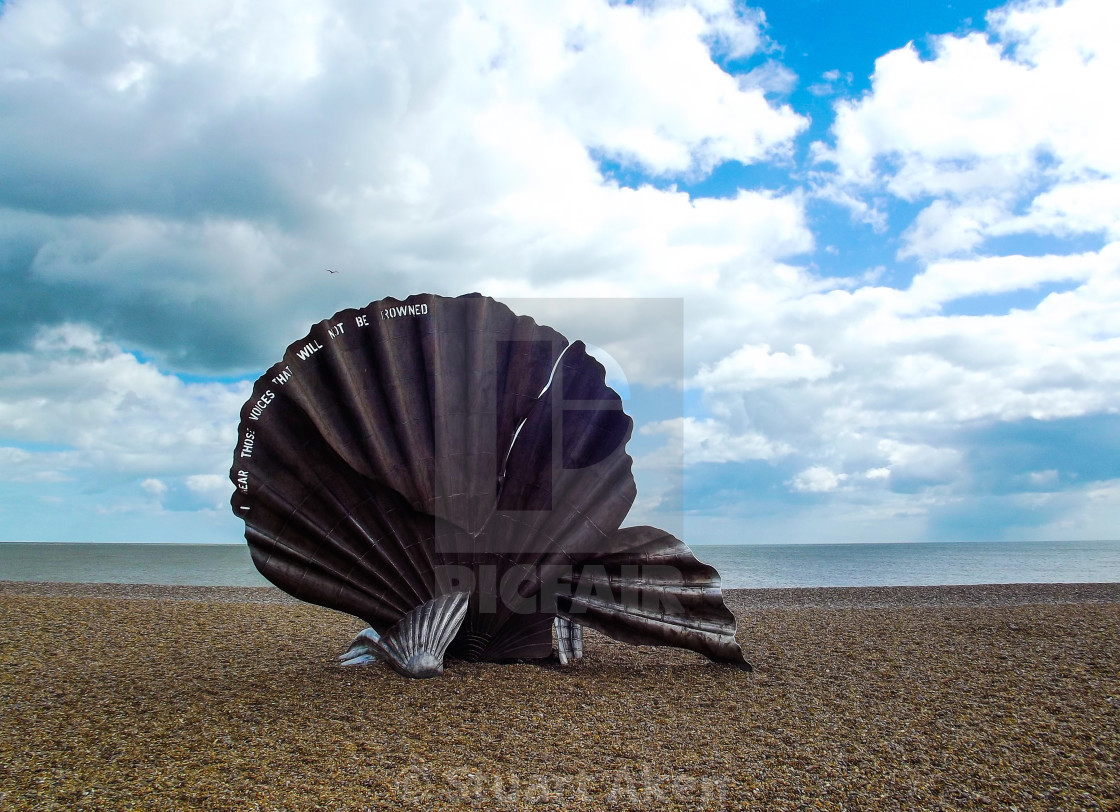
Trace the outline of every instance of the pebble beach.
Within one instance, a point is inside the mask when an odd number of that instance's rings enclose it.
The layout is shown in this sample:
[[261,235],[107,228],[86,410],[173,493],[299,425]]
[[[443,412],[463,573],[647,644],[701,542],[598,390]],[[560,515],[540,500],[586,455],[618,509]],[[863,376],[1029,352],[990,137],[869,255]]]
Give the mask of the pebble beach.
[[917,809],[1120,810],[1120,584],[726,590],[753,673],[716,665],[691,652],[620,644],[590,632],[584,660],[575,666],[449,662],[443,678],[406,681],[382,665],[342,669],[336,659],[364,624],[353,618],[295,601],[274,589],[0,582],[0,809],[42,809],[619,809]]

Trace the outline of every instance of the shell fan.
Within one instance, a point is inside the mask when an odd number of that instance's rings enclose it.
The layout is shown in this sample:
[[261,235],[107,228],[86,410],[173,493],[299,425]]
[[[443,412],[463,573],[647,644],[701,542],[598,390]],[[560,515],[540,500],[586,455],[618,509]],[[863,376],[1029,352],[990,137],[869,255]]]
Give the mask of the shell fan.
[[618,395],[605,384],[603,367],[576,342],[479,294],[453,298],[421,294],[403,300],[385,299],[318,323],[257,381],[243,409],[231,472],[233,513],[242,518],[255,566],[268,580],[297,598],[360,617],[371,626],[342,658],[345,664],[385,659],[400,673],[421,677],[441,674],[444,655],[488,661],[547,658],[553,651],[553,626],[584,625],[626,642],[679,646],[749,668],[735,639],[735,619],[723,602],[718,572],[699,562],[681,540],[650,526],[619,529],[637,495],[626,445],[633,427]]

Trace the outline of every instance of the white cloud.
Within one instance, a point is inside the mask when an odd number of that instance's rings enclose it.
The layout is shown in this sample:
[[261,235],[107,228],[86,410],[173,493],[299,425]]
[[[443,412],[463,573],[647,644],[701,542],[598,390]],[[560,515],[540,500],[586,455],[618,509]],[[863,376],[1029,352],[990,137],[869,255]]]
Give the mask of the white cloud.
[[843,74],[837,69],[832,69],[821,74],[821,81],[816,82],[808,87],[809,92],[816,96],[827,96],[837,94],[842,88],[841,86],[851,85],[854,76],[849,72]]
[[790,383],[796,381],[815,381],[832,374],[833,367],[828,360],[817,357],[810,346],[798,343],[793,346],[793,354],[772,351],[768,344],[742,346],[713,365],[703,365],[694,379],[694,383],[707,391],[747,391],[769,385]]
[[[1120,400],[1120,332],[1114,315],[1120,311],[1120,256],[1112,245],[1100,252],[1042,257],[993,257],[935,263],[916,277],[908,291],[872,286],[774,299],[735,327],[715,322],[712,330],[733,332],[748,343],[724,350],[719,361],[703,365],[691,382],[702,389],[710,421],[703,436],[709,446],[698,456],[725,459],[804,460],[849,475],[845,488],[878,488],[886,481],[924,488],[950,482],[963,489],[968,483],[968,467],[953,439],[971,427],[1027,420],[1054,420],[1114,412]],[[942,316],[940,306],[966,296],[1012,292],[1063,281],[1073,289],[1047,295],[1036,305],[987,316]],[[805,350],[775,354],[760,337],[801,342]],[[686,432],[686,458],[698,454]],[[783,454],[759,453],[780,446]]]
[[1023,256],[993,256],[967,260],[941,261],[930,264],[923,272],[915,276],[907,293],[909,301],[915,306],[924,307],[949,302],[955,299],[983,294],[994,294],[1037,288],[1040,284],[1065,282],[1082,283],[1096,276],[1108,277],[1120,267],[1120,243],[1113,243],[1100,252],[1076,254],[1027,257]]
[[249,392],[249,384],[185,383],[109,343],[85,326],[65,325],[40,332],[30,351],[0,353],[0,377],[4,382],[4,396],[0,401],[0,437],[26,445],[9,450],[3,472],[4,479],[63,479],[94,471],[105,477],[138,476],[142,490],[158,497],[168,492],[163,477],[218,473],[227,467],[239,410]]
[[823,466],[814,466],[800,472],[788,483],[792,490],[797,492],[818,493],[826,493],[836,490],[848,477],[844,474],[838,474]]
[[[705,171],[728,158],[750,163],[784,147],[807,123],[787,107],[773,108],[760,87],[742,86],[709,59],[709,42],[725,42],[730,56],[745,56],[758,48],[757,21],[735,18],[731,3],[708,3],[704,10],[682,3],[663,3],[644,8],[638,6],[558,3],[534,7],[515,22],[516,29],[503,44],[502,55],[522,70],[508,75],[532,79],[531,88],[517,87],[529,99],[543,93],[552,117],[560,118],[586,145],[657,174],[681,173],[694,169]],[[497,3],[492,10],[508,16],[507,6]]]
[[0,238],[32,246],[30,272],[14,295],[65,298],[72,320],[90,320],[109,337],[180,368],[211,370],[256,367],[326,313],[383,295],[481,290],[497,296],[684,296],[721,302],[728,292],[783,288],[791,271],[782,262],[813,247],[801,195],[744,191],[732,199],[691,201],[684,192],[621,188],[600,176],[596,157],[606,155],[653,175],[696,175],[729,158],[749,163],[787,153],[807,120],[764,96],[772,81],[744,81],[721,70],[711,53],[742,57],[761,48],[760,16],[725,0],[627,5],[588,0],[527,6],[481,0],[365,5],[342,2],[244,4],[233,13],[220,3],[161,6],[119,0],[90,15],[61,2],[17,4],[0,16],[0,138],[7,176],[0,198]]
[[195,474],[184,477],[184,484],[189,491],[211,505],[217,510],[223,510],[228,506],[233,488],[228,477],[221,474]]
[[1033,471],[1028,473],[1027,478],[1032,485],[1039,487],[1051,487],[1058,483],[1059,473],[1056,469],[1045,469],[1047,470]]
[[1063,183],[1034,197],[1026,214],[1010,218],[999,224],[998,234],[1010,234],[1032,232],[1063,236],[1099,232],[1114,240],[1120,237],[1120,183],[1112,178]]
[[[725,199],[693,199],[668,183],[695,179],[725,160],[790,164],[808,120],[766,94],[789,92],[796,77],[774,60],[745,75],[729,75],[712,58],[758,56],[766,49],[761,16],[727,0],[622,4],[583,0],[528,5],[476,0],[364,4],[338,1],[163,4],[106,2],[93,13],[64,1],[7,4],[0,18],[0,243],[13,271],[0,276],[0,455],[5,479],[22,483],[117,481],[184,510],[226,502],[230,435],[248,385],[192,384],[159,370],[238,372],[263,367],[324,315],[383,296],[477,290],[502,298],[618,296],[606,318],[587,307],[561,324],[571,336],[589,337],[616,359],[630,387],[673,382],[704,407],[693,416],[640,426],[644,438],[664,437],[688,465],[763,462],[786,487],[849,500],[851,528],[904,517],[908,528],[969,485],[963,432],[998,422],[1113,414],[1120,399],[1120,213],[1111,95],[1116,74],[1117,5],[1109,2],[1018,3],[989,16],[990,34],[939,37],[930,60],[905,47],[880,58],[869,94],[838,105],[837,122],[804,187],[771,192],[746,189]],[[844,236],[827,232],[828,258],[816,254],[809,199],[836,202],[921,269],[908,286],[897,268],[820,277],[813,264],[849,260]],[[665,333],[627,296],[683,298],[687,327],[665,348]],[[982,316],[954,316],[951,304],[964,297],[1023,293],[1019,309]],[[626,188],[600,174],[599,158],[611,159],[667,188]],[[1047,237],[1044,256],[1012,256],[993,240],[1022,235]],[[820,93],[836,93],[852,79],[839,69],[820,76]],[[902,200],[923,208],[913,222],[891,222]],[[1093,238],[1066,251],[1065,237]]]
[[[670,439],[665,448],[669,450],[684,448],[684,464],[739,462],[747,460],[773,460],[789,454],[789,447],[783,443],[770,440],[758,432],[735,432],[725,423],[715,420],[684,417],[649,423],[639,430],[645,435],[665,435]],[[655,466],[660,463],[680,465],[679,456],[670,455],[667,460],[647,460],[645,464]]]
[[[1047,2],[1017,2],[989,14],[991,38],[979,33],[935,37],[933,59],[923,60],[911,45],[877,59],[871,91],[859,100],[840,102],[833,130],[834,146],[813,145],[818,160],[835,166],[834,184],[842,189],[882,189],[908,201],[935,198],[913,228],[902,254],[927,260],[976,249],[989,237],[1031,231],[1055,233],[1115,233],[1116,218],[1106,206],[1120,195],[1120,157],[1114,147],[1115,112],[1099,99],[1110,97],[1120,65],[1114,45],[1120,35],[1120,13],[1110,0],[1071,0],[1061,5]],[[1106,203],[1103,211],[1088,201]]]
[[167,493],[168,487],[163,481],[155,478],[149,478],[144,480],[140,483],[140,487],[145,491],[158,499]]
[[[887,469],[892,477],[898,477],[932,483],[952,481],[958,478],[961,473],[962,456],[958,450],[951,448],[941,448],[919,443],[905,443],[892,440],[880,440],[879,451],[890,463]],[[872,478],[881,476],[877,473]]]
[[764,92],[778,94],[789,94],[796,88],[798,81],[797,75],[779,62],[770,60],[747,72],[736,77],[738,85],[742,90],[760,90]]
[[[0,191],[0,242],[29,247],[29,260],[8,300],[40,303],[18,309],[25,337],[39,317],[50,326],[38,345],[2,357],[26,394],[5,392],[0,435],[27,444],[48,440],[60,449],[29,451],[7,477],[128,477],[166,504],[226,499],[227,444],[245,386],[204,388],[160,373],[156,366],[206,372],[260,368],[325,314],[384,295],[479,290],[498,297],[683,296],[714,315],[811,285],[809,276],[785,261],[812,248],[802,195],[749,191],[725,200],[693,200],[675,189],[623,188],[601,176],[597,160],[603,155],[651,175],[693,177],[728,159],[750,163],[787,154],[808,121],[765,95],[791,87],[791,73],[773,62],[746,76],[731,76],[712,57],[743,58],[762,49],[761,16],[727,0],[626,5],[589,0],[531,6],[491,2],[386,3],[372,6],[343,2],[162,6],[119,0],[89,14],[64,2],[16,5],[0,16],[0,147],[7,182]],[[607,347],[632,383],[681,382],[680,364],[664,364],[640,315],[618,306]],[[83,399],[65,391],[30,417],[30,397],[69,380],[88,386]],[[142,363],[119,347],[138,348],[156,363]],[[726,445],[742,455],[754,440]]]
[[[854,219],[881,232],[900,231],[899,256],[917,260],[921,269],[907,286],[887,287],[875,276],[817,289],[808,282],[742,303],[745,316],[710,320],[697,344],[708,348],[691,383],[703,389],[705,406],[725,437],[761,437],[783,445],[783,462],[804,467],[786,483],[791,489],[859,500],[870,490],[909,488],[921,513],[967,496],[971,474],[965,434],[977,427],[1028,420],[1052,421],[1115,412],[1120,399],[1120,256],[1115,238],[1120,183],[1111,108],[1101,104],[1120,72],[1112,44],[1120,35],[1120,20],[1114,3],[1074,0],[1064,4],[1016,3],[989,16],[990,38],[978,33],[935,38],[932,58],[923,60],[910,45],[878,59],[870,91],[860,99],[839,102],[830,145],[814,144],[817,167],[809,194],[850,209]],[[978,316],[946,315],[958,299],[1015,294],[1016,307]],[[999,250],[993,239],[1032,234],[1048,238],[1046,253],[1030,256]],[[922,210],[911,223],[887,221],[902,210],[891,201],[921,202]],[[1060,239],[1085,235],[1103,237],[1101,246],[1068,248]],[[738,342],[719,343],[719,335],[736,335]],[[741,459],[762,459],[748,447]]]
[[1007,218],[1006,206],[1002,202],[989,200],[958,204],[938,199],[922,211],[904,234],[904,246],[899,252],[900,257],[930,258],[969,253],[982,244],[991,233],[991,225]]
[[1058,513],[1058,518],[1039,526],[1026,529],[1017,535],[1029,539],[1047,540],[1058,539],[1105,539],[1114,538],[1117,524],[1117,506],[1120,502],[1120,480],[1112,479],[1085,486],[1075,487],[1063,493],[1057,500],[1068,507]]

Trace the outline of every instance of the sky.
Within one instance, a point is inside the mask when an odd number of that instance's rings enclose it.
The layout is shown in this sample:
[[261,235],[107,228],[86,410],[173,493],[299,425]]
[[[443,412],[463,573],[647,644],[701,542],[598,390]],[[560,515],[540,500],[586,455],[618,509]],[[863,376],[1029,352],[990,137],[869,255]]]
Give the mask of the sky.
[[1115,147],[1120,5],[1111,0],[1012,3],[797,0],[749,5],[722,0],[500,2],[496,0],[257,0],[181,3],[146,0],[4,0],[0,5],[0,541],[240,542],[243,528],[228,506],[238,413],[255,379],[318,320],[390,295],[485,293],[599,348],[636,421],[633,452],[640,496],[630,521],[670,527],[694,544],[1117,538],[1120,524],[1120,151]]

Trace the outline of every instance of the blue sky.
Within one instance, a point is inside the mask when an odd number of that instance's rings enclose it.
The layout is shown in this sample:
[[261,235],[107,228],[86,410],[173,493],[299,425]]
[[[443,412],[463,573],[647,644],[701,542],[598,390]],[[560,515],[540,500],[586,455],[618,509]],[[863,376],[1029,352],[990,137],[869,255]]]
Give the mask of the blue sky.
[[[0,4],[0,540],[239,542],[227,475],[239,410],[254,379],[315,321],[386,296],[483,291],[602,349],[625,377],[637,430],[632,445],[640,492],[632,521],[664,525],[696,544],[1115,538],[1120,509],[1120,176],[1110,99],[1119,70],[1120,7],[1110,0],[986,3],[663,0],[627,4],[590,0],[513,4],[488,0],[364,3],[339,0],[193,4],[20,0]],[[604,319],[581,299],[615,299]]]

